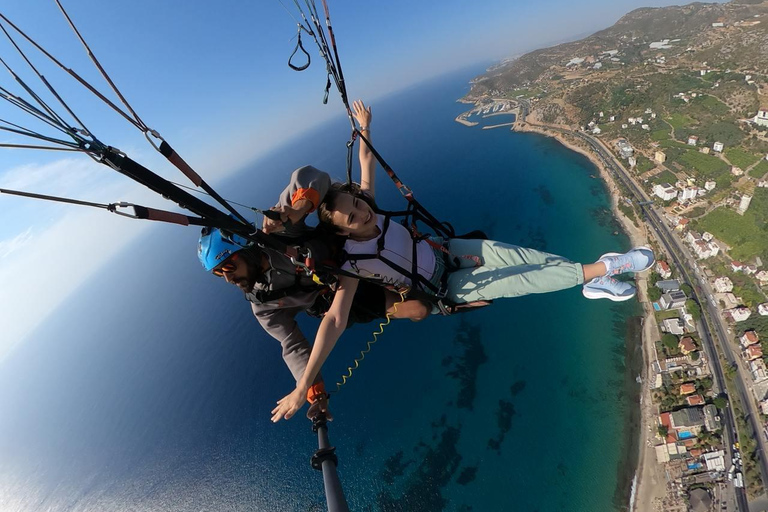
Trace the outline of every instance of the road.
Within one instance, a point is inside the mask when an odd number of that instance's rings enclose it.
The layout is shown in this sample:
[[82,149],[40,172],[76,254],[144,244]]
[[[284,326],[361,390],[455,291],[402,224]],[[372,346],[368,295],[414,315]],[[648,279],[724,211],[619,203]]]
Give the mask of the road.
[[[694,273],[698,268],[690,254],[652,206],[648,207],[640,206],[649,225],[654,231],[657,238],[685,276],[685,280],[693,287],[693,297],[709,315],[703,313],[699,328],[702,342],[714,374],[716,390],[722,391],[726,389],[725,380],[716,347],[717,338],[727,363],[739,368],[737,361],[731,350],[726,328],[718,310],[709,300],[713,293],[705,277]],[[739,397],[747,412],[747,420],[752,436],[758,443],[757,459],[764,483],[768,481],[768,462],[765,457],[766,443],[760,427],[756,422],[760,417],[744,382],[740,368],[734,379]],[[586,134],[578,132],[570,132],[589,144],[614,175],[618,177],[639,203],[651,200],[641,188],[626,172],[613,155],[601,142]],[[724,440],[728,456],[732,461],[733,455],[731,447],[738,439],[732,408],[729,401],[728,408],[723,412]],[[738,510],[744,512],[749,510],[745,489],[736,489]],[[718,338],[713,337],[712,332],[717,334]]]

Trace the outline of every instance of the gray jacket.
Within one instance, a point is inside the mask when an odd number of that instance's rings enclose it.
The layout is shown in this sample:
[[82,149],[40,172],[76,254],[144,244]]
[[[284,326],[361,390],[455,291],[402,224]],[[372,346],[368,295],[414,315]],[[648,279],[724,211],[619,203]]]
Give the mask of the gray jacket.
[[[300,281],[302,290],[293,292],[281,298],[264,302],[251,302],[254,315],[266,332],[281,343],[283,359],[297,382],[305,371],[311,350],[311,345],[299,328],[295,319],[296,315],[310,308],[324,289],[318,285],[309,277],[303,276]],[[306,166],[293,171],[289,184],[280,195],[278,206],[290,206],[295,198],[309,198],[317,206],[329,189],[331,182],[329,175],[311,166]],[[270,260],[270,269],[266,274],[266,284],[257,284],[257,288],[272,292],[288,289],[296,284],[296,276],[295,269],[288,258],[279,252],[267,250],[266,253]],[[295,236],[308,229],[303,221],[293,225],[286,235]],[[314,383],[323,381],[319,374]]]

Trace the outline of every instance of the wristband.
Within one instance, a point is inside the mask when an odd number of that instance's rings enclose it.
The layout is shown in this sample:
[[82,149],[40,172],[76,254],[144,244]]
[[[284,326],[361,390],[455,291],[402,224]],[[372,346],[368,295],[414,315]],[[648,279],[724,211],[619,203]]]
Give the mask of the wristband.
[[319,398],[326,395],[324,384],[322,381],[313,385],[308,389],[307,394],[307,401],[311,404],[315,402]]
[[369,127],[367,126],[360,126],[359,130],[360,132],[364,131],[368,131],[369,129]]

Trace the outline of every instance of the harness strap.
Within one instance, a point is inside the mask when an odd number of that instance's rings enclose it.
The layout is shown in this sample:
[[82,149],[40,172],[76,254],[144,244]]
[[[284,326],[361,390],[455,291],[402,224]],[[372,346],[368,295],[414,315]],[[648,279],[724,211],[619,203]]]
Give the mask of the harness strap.
[[[311,58],[309,53],[305,50],[302,44],[301,36],[301,32],[303,28],[301,24],[298,24],[297,44],[294,50],[290,56],[288,62],[290,68],[296,71],[302,71],[308,68],[311,62]],[[305,55],[307,61],[305,65],[299,66],[294,65],[292,61],[294,57],[299,50]]]

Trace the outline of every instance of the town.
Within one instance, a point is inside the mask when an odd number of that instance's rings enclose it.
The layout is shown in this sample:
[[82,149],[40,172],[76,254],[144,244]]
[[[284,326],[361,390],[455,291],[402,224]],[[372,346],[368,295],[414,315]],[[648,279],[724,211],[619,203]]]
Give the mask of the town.
[[[650,479],[663,488],[648,491],[656,511],[748,510],[747,500],[768,507],[765,495],[768,453],[768,228],[768,63],[758,45],[767,39],[768,9],[760,6],[699,4],[629,14],[617,25],[584,40],[534,52],[504,63],[473,81],[472,91],[462,100],[475,106],[456,120],[474,126],[487,116],[515,113],[512,130],[543,133],[592,158],[616,192],[615,213],[646,235],[659,257],[645,282],[646,368],[643,377],[644,446],[657,470],[640,474],[640,485],[648,489]],[[671,28],[676,17],[691,22],[688,31]],[[743,52],[734,55],[732,45],[741,43]],[[636,510],[650,510],[635,503]]]

